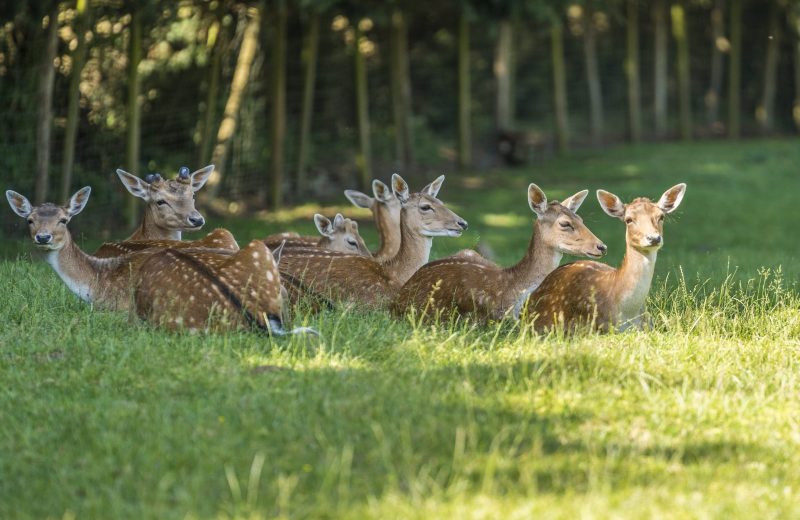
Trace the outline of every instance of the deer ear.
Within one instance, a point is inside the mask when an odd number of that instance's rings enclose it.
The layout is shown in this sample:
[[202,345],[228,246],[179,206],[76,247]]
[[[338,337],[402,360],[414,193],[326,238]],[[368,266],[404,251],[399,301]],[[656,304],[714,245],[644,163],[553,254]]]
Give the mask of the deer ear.
[[668,214],[675,210],[681,204],[687,186],[685,183],[681,183],[666,191],[661,197],[657,205],[663,211]]
[[92,187],[86,186],[75,193],[70,199],[66,210],[70,217],[73,217],[82,211],[88,202]]
[[370,209],[374,203],[374,199],[363,193],[359,191],[355,190],[345,190],[344,193],[345,196],[354,206],[366,209]]
[[600,188],[597,192],[597,197],[600,205],[604,212],[613,218],[623,219],[625,210],[625,206],[621,199],[615,195]]
[[386,184],[379,180],[375,179],[372,184],[373,192],[375,199],[385,203],[390,201],[392,199],[393,195],[391,190]]
[[403,204],[407,202],[410,196],[408,184],[404,180],[399,174],[392,174],[392,189],[395,196]]
[[333,233],[333,225],[329,219],[324,216],[320,214],[315,214],[313,218],[316,226],[320,234],[327,237],[331,237]]
[[195,192],[199,191],[205,184],[208,180],[215,169],[215,165],[209,165],[205,167],[196,171],[191,174],[191,181],[192,191]]
[[275,264],[277,265],[280,261],[281,256],[286,243],[286,240],[282,240],[279,246],[275,248],[270,250],[271,253],[273,257]]
[[6,190],[6,197],[13,211],[19,216],[26,219],[32,212],[32,206],[26,197],[12,190]]
[[149,202],[149,192],[150,184],[136,176],[129,173],[121,169],[117,169],[116,172],[120,180],[127,190],[134,196],[142,199]]
[[548,204],[547,198],[544,192],[535,183],[531,183],[528,188],[528,199],[529,205],[532,210],[538,217],[542,217],[546,213]]
[[341,213],[337,213],[334,218],[333,223],[334,230],[335,229],[343,229],[345,221],[343,216]]
[[569,209],[573,212],[576,213],[584,201],[588,194],[588,190],[583,190],[578,192],[564,200],[561,204]]
[[436,198],[438,194],[445,179],[445,175],[440,175],[439,177],[429,184],[422,189],[422,193],[426,193],[432,197]]

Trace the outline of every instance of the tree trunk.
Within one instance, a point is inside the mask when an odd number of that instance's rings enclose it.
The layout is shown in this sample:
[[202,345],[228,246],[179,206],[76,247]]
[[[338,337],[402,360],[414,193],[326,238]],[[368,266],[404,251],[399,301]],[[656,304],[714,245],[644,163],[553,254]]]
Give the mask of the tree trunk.
[[463,8],[459,17],[458,39],[458,167],[463,170],[471,167],[471,99],[470,76],[470,31],[468,15]]
[[211,162],[215,165],[215,170],[209,178],[208,187],[204,192],[212,198],[218,194],[221,185],[220,180],[223,171],[226,167],[232,138],[237,128],[240,106],[250,78],[250,73],[258,45],[258,40],[260,28],[260,7],[249,10],[249,19],[245,28],[227,100],[217,134]]
[[567,93],[564,52],[563,45],[563,30],[560,18],[556,18],[551,25],[551,43],[553,74],[553,89],[555,117],[555,133],[557,149],[560,153],[566,152],[569,147],[569,131],[567,101]]
[[797,131],[800,132],[800,4],[794,4],[790,9],[790,19],[791,29],[794,37],[793,44],[794,78],[795,94],[792,115]]
[[657,138],[662,139],[666,138],[668,127],[668,116],[667,112],[668,100],[668,40],[667,17],[667,7],[666,0],[654,0],[653,9],[654,35],[654,110],[655,132]]
[[220,12],[217,20],[212,27],[217,29],[209,31],[209,37],[207,43],[207,47],[211,48],[212,57],[208,69],[207,88],[204,119],[199,150],[198,165],[206,165],[210,160],[212,151],[211,149],[216,117],[222,61],[223,55],[227,47],[227,41],[225,37],[225,30],[222,23],[222,13]]
[[731,0],[730,13],[730,46],[729,89],[728,97],[729,107],[728,111],[729,131],[729,137],[735,139],[740,138],[740,122],[741,110],[740,103],[741,81],[741,43],[742,35],[741,28],[742,6],[742,0]]
[[588,0],[586,8],[584,30],[584,40],[583,38],[590,106],[590,120],[592,137],[592,141],[595,146],[602,144],[604,129],[604,119],[602,93],[598,64],[596,44],[596,31],[593,17],[594,13],[593,6],[593,0]]
[[413,161],[411,89],[408,52],[407,27],[405,16],[400,9],[395,9],[392,15],[390,33],[390,66],[393,114],[395,130],[395,159],[403,170]]
[[706,119],[708,127],[713,130],[719,127],[720,123],[719,118],[719,103],[721,92],[723,76],[723,62],[724,56],[719,44],[724,38],[724,20],[725,0],[715,0],[711,13],[712,39],[712,53],[710,86],[705,98],[706,108]]
[[[141,134],[141,112],[139,103],[140,79],[138,68],[142,55],[142,26],[141,13],[139,7],[134,7],[130,28],[128,54],[128,83],[126,115],[127,125],[126,152],[126,167],[128,171],[137,174],[139,173]],[[134,197],[126,197],[126,214],[129,227],[134,227],[138,219],[138,200]]]
[[366,63],[361,48],[362,33],[359,26],[361,21],[357,21],[355,28],[354,51],[354,64],[356,95],[356,106],[359,137],[359,150],[356,158],[360,187],[365,190],[372,178],[371,161],[371,149],[370,126],[368,99],[368,83]]
[[628,123],[631,141],[637,143],[641,141],[641,105],[639,63],[639,37],[638,0],[627,0],[626,41],[626,57],[625,70],[627,79],[628,95]]
[[683,140],[692,140],[692,124],[690,78],[688,31],[684,6],[680,2],[672,5],[671,12],[673,35],[675,39],[677,48],[677,67],[679,102],[680,118],[680,135]]
[[511,130],[514,126],[514,107],[513,80],[514,71],[513,40],[514,34],[512,21],[507,18],[500,21],[498,29],[498,37],[494,65],[494,71],[497,90],[496,107],[497,129],[502,130]]
[[771,0],[769,14],[769,33],[765,61],[763,91],[761,103],[756,114],[763,133],[768,134],[774,130],[774,111],[780,43],[781,37],[781,21],[779,17],[781,8],[776,0]]
[[273,210],[282,207],[283,197],[283,187],[286,126],[286,68],[287,8],[285,2],[279,1],[275,11],[275,24],[272,43],[274,55],[273,59],[272,112],[272,135],[271,158],[270,187],[270,205]]
[[87,48],[85,36],[88,15],[87,10],[88,0],[77,0],[76,9],[76,17],[73,21],[78,45],[72,55],[72,65],[68,96],[68,107],[63,150],[62,165],[61,200],[67,200],[72,192],[72,179],[79,114],[80,89],[81,73],[86,62]]
[[320,24],[320,16],[318,12],[313,11],[310,19],[306,44],[302,59],[305,67],[301,122],[295,192],[299,196],[305,187],[306,181],[306,165],[311,136],[311,127],[313,110],[315,83],[318,55]]
[[42,55],[41,70],[37,98],[36,162],[35,200],[37,205],[43,203],[48,198],[49,177],[49,168],[53,111],[52,107],[55,72],[54,62],[58,46],[58,2],[53,2],[49,15],[49,23],[47,32],[45,49]]

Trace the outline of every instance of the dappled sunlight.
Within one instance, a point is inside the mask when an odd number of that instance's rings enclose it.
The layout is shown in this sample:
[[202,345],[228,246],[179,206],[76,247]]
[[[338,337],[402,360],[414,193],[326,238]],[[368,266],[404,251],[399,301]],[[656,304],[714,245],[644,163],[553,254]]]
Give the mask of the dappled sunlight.
[[324,205],[313,203],[308,203],[288,208],[283,208],[276,211],[262,211],[255,214],[253,218],[260,221],[270,223],[288,223],[300,220],[311,220],[316,212],[327,216],[331,216],[337,213],[342,213],[345,217],[362,220],[371,219],[371,214],[369,210],[358,208],[350,204],[330,205]]
[[481,221],[485,224],[492,227],[506,228],[519,227],[525,225],[528,221],[528,219],[518,214],[509,213],[503,214],[494,214],[488,213],[481,216]]

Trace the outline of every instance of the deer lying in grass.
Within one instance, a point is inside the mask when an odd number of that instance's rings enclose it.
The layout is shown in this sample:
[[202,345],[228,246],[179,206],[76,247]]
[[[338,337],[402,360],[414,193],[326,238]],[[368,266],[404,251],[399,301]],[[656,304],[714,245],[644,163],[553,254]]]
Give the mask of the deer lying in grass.
[[[159,252],[159,248],[151,248],[111,258],[99,258],[85,253],[75,244],[67,227],[69,221],[83,210],[89,199],[91,188],[84,187],[73,195],[65,208],[49,203],[34,207],[22,194],[9,190],[5,194],[13,211],[28,222],[30,235],[37,247],[45,252],[45,259],[71,291],[83,300],[103,309],[120,310],[129,308],[132,284],[139,267],[152,253]],[[175,247],[187,247],[192,243],[166,240]],[[213,246],[216,238],[213,232],[208,245]],[[229,255],[231,251],[216,249]]]
[[[147,202],[142,223],[129,238],[121,242],[111,242],[103,244],[93,255],[99,258],[109,258],[153,247],[176,247],[175,241],[180,241],[182,231],[199,230],[206,221],[195,208],[194,193],[201,189],[213,171],[215,166],[210,165],[191,174],[188,168],[182,167],[174,180],[165,180],[158,174],[150,174],[143,180],[120,169],[116,172],[122,183],[131,194]],[[232,235],[225,230],[216,230],[206,237],[177,247],[211,247],[238,250],[238,245]]]
[[428,263],[418,270],[401,289],[392,306],[394,314],[401,314],[411,308],[433,315],[447,316],[454,311],[462,315],[471,315],[480,320],[501,319],[522,299],[535,289],[545,276],[557,268],[563,254],[600,258],[606,253],[606,247],[584,224],[576,213],[588,193],[587,189],[579,192],[561,202],[553,201],[549,203],[545,194],[536,184],[530,184],[527,197],[530,208],[537,217],[533,226],[533,234],[525,255],[517,264],[507,268],[501,268],[473,251],[467,250],[450,257]]
[[331,297],[349,302],[378,306],[386,304],[413,273],[428,261],[432,240],[436,236],[459,236],[467,227],[467,223],[433,196],[438,191],[441,181],[435,186],[429,185],[421,192],[410,195],[408,185],[400,176],[395,174],[392,178],[393,193],[401,203],[401,241],[399,250],[395,256],[385,261],[309,248],[288,249],[283,251],[279,264],[279,269],[290,291],[298,290],[309,295]]
[[[357,190],[346,190],[344,194],[352,204],[358,207],[368,209],[372,212],[373,217],[378,233],[380,241],[379,249],[372,255],[379,261],[383,261],[395,256],[400,248],[400,214],[402,205],[395,196],[391,188],[376,178],[372,184],[374,198]],[[432,195],[430,196],[436,197],[443,181],[445,176],[441,176],[421,190]]]
[[626,252],[621,266],[617,269],[598,262],[588,261],[579,261],[562,266],[551,273],[527,299],[524,319],[532,322],[537,330],[546,330],[564,327],[568,332],[582,327],[606,331],[610,329],[624,330],[629,327],[640,327],[645,309],[645,303],[652,280],[658,251],[663,246],[663,222],[666,215],[673,212],[680,204],[686,189],[686,184],[681,183],[667,190],[656,204],[646,198],[638,198],[625,205],[616,195],[603,190],[596,191],[602,209],[609,215],[626,223]]
[[370,257],[371,254],[358,231],[358,223],[337,213],[332,221],[320,214],[314,214],[314,222],[321,236],[311,237],[292,236],[288,233],[282,233],[268,236],[263,242],[271,249],[277,248],[282,244],[289,248],[306,247],[315,247],[328,250],[361,255]]
[[278,335],[306,332],[317,334],[313,329],[301,328],[285,331],[282,315],[283,301],[279,274],[273,254],[261,240],[253,240],[243,250],[230,254],[219,254],[210,250],[187,249],[167,249],[151,255],[141,266],[134,296],[136,313],[141,318],[170,330],[187,329],[191,331],[226,330],[240,328],[253,328]]

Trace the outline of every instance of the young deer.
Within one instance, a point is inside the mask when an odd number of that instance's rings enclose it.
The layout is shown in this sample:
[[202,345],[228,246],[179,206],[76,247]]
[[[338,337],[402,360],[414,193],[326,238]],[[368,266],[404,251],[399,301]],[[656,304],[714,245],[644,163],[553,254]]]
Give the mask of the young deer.
[[401,314],[411,307],[427,313],[445,316],[454,311],[462,315],[471,315],[480,320],[501,319],[523,298],[530,294],[549,273],[558,267],[563,254],[599,258],[605,254],[606,247],[584,224],[576,213],[588,193],[587,189],[579,192],[561,202],[555,201],[548,202],[546,194],[533,182],[528,188],[528,204],[537,217],[533,226],[533,234],[524,257],[515,266],[501,268],[473,251],[462,251],[456,255],[429,263],[420,268],[401,289],[392,306],[394,314]]
[[332,221],[320,214],[314,214],[314,222],[321,236],[315,237],[310,237],[296,235],[292,237],[290,233],[282,233],[269,236],[262,241],[271,249],[278,247],[283,243],[289,248],[306,247],[315,247],[328,250],[371,257],[371,254],[358,231],[358,223],[337,213]]
[[666,215],[673,212],[680,204],[686,189],[686,184],[681,183],[667,190],[656,204],[646,198],[638,198],[625,205],[616,195],[603,190],[597,190],[597,196],[603,210],[609,215],[623,221],[626,225],[626,252],[620,268],[615,269],[605,264],[589,261],[579,261],[562,266],[551,273],[528,298],[526,304],[527,320],[532,321],[537,330],[545,330],[560,327],[570,331],[580,327],[587,327],[602,330],[616,329],[620,330],[641,325],[646,301],[653,275],[658,251],[663,245],[663,222]]
[[410,195],[408,185],[400,176],[395,174],[392,178],[393,193],[401,203],[401,235],[400,248],[395,256],[384,261],[309,248],[285,250],[281,256],[279,269],[287,284],[287,289],[323,297],[331,296],[337,299],[374,306],[386,304],[394,294],[428,259],[433,237],[438,236],[458,237],[467,227],[467,223],[434,197],[442,183],[440,179],[436,186],[429,185],[421,192]]
[[[355,190],[347,190],[343,193],[351,203],[358,207],[368,209],[372,212],[373,217],[378,233],[380,241],[380,247],[373,255],[377,261],[383,261],[395,256],[400,246],[400,214],[402,206],[400,202],[394,195],[391,189],[384,183],[376,179],[372,184],[374,198]],[[436,197],[445,177],[441,176],[423,190]]]
[[[115,310],[128,309],[132,286],[137,270],[148,257],[160,249],[152,248],[112,258],[99,258],[86,254],[75,244],[67,227],[69,221],[83,210],[89,199],[91,188],[84,187],[73,195],[65,208],[49,203],[34,207],[23,195],[10,190],[6,191],[6,197],[13,211],[28,222],[30,235],[37,247],[45,252],[45,259],[73,293],[83,300],[104,309]],[[184,246],[186,242],[174,241],[175,246]],[[231,251],[223,251],[229,255]]]
[[140,318],[171,330],[186,329],[190,331],[225,330],[250,327],[277,335],[301,332],[316,332],[305,328],[285,330],[282,316],[283,300],[279,274],[273,254],[261,240],[253,240],[243,249],[227,256],[213,251],[193,249],[167,249],[151,255],[141,266],[134,296],[136,313]]
[[188,168],[182,166],[177,177],[172,180],[163,179],[159,174],[149,174],[144,180],[120,169],[115,171],[125,187],[131,194],[142,199],[147,203],[142,223],[127,240],[163,239],[180,240],[182,231],[197,231],[206,223],[203,217],[195,208],[194,194],[202,188],[214,170],[214,165],[209,165],[190,174]]

